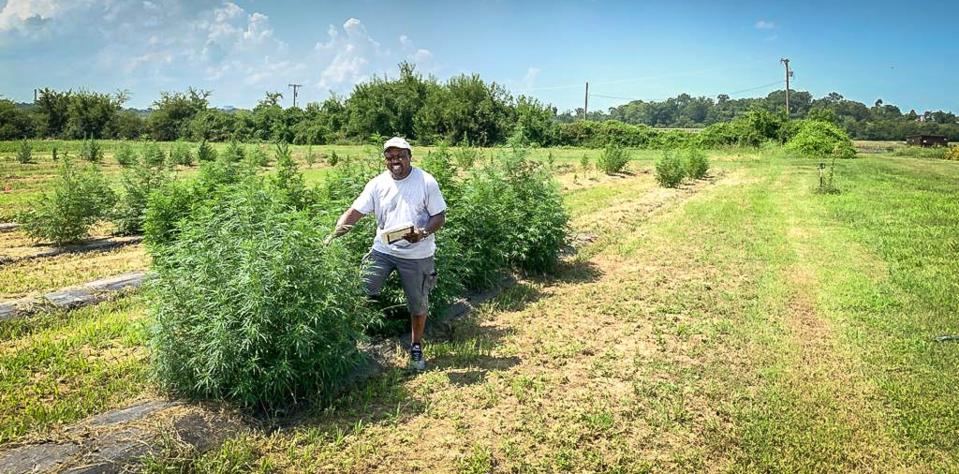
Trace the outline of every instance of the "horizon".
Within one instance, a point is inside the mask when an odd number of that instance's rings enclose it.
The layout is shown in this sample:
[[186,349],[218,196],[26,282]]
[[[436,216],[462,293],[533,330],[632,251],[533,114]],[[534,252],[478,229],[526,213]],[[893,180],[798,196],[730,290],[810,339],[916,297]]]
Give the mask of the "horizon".
[[528,95],[568,112],[583,106],[585,81],[590,83],[589,109],[603,110],[635,100],[660,101],[685,93],[695,97],[760,97],[784,88],[784,70],[778,59],[788,57],[795,72],[789,88],[821,97],[833,92],[870,106],[878,99],[906,111],[959,111],[959,99],[952,92],[950,78],[957,76],[957,54],[951,47],[949,18],[959,12],[957,5],[929,1],[915,8],[942,12],[920,18],[900,15],[901,6],[890,2],[831,4],[815,4],[795,6],[767,5],[752,1],[725,5],[697,2],[681,5],[634,5],[621,2],[475,2],[436,6],[412,1],[400,6],[372,0],[349,5],[294,1],[263,4],[258,2],[89,0],[83,2],[0,0],[0,67],[13,73],[0,77],[0,96],[19,102],[32,103],[34,89],[48,87],[59,90],[130,91],[126,108],[149,109],[162,91],[181,91],[191,87],[212,91],[210,107],[250,109],[269,91],[283,92],[283,107],[292,106],[290,83],[300,83],[297,103],[321,102],[333,92],[347,97],[355,85],[376,75],[396,77],[400,61],[412,62],[424,76],[434,76],[442,82],[457,74],[479,74],[484,80],[501,84],[515,96]]

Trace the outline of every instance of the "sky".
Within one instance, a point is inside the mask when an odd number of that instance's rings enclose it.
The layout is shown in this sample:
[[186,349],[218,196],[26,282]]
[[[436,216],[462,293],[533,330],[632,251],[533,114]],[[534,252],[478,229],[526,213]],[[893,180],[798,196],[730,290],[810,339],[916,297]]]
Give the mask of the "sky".
[[348,95],[354,85],[375,75],[396,77],[400,61],[414,62],[418,71],[444,81],[457,74],[472,73],[506,86],[514,95],[530,95],[564,110],[583,106],[585,81],[590,83],[589,110],[603,110],[635,99],[660,100],[685,92],[695,96],[755,97],[783,87],[784,70],[780,58],[789,58],[794,74],[790,87],[821,97],[833,91],[871,106],[878,98],[905,111],[947,110],[959,113],[959,28],[959,2],[815,1],[798,2],[756,1],[528,1],[482,0],[453,2],[257,0],[0,0],[0,96],[18,101],[31,102],[34,88],[81,89],[104,92],[128,90],[130,107],[148,108],[162,91],[182,91],[191,86],[212,91],[210,105],[252,108],[267,90],[284,92],[284,105],[292,105],[291,83],[302,84],[297,102],[322,101],[332,93]]

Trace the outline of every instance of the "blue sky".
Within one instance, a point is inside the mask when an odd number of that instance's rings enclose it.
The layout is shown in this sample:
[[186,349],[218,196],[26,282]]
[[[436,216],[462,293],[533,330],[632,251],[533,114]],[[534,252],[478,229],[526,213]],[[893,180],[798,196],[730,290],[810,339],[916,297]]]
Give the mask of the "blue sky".
[[590,110],[627,102],[599,95],[658,100],[684,92],[709,96],[740,91],[733,97],[762,96],[782,85],[767,85],[783,78],[780,57],[789,57],[795,73],[793,87],[821,96],[833,91],[871,105],[878,97],[903,109],[959,111],[958,2],[775,2],[771,1],[701,2],[530,1],[414,2],[360,0],[348,2],[289,1],[129,0],[0,0],[0,95],[20,101],[31,100],[34,87],[107,91],[129,89],[131,106],[146,107],[164,90],[182,90],[190,86],[213,90],[211,104],[250,107],[268,90],[282,90],[290,100],[288,82],[302,83],[300,102],[324,100],[331,92],[348,93],[356,82],[381,74],[395,75],[398,61],[413,61],[421,72],[444,79],[459,73],[476,73],[507,86],[514,94],[529,94],[565,110],[582,105],[584,82],[590,81]]

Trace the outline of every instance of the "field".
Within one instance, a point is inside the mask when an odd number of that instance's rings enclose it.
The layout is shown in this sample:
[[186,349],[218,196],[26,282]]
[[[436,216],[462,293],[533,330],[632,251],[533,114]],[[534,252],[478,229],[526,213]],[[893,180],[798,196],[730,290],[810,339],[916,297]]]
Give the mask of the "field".
[[[665,472],[716,471],[749,472],[943,472],[959,470],[959,342],[937,342],[936,336],[959,334],[959,162],[898,156],[877,145],[879,151],[836,163],[837,194],[816,194],[818,161],[786,157],[776,148],[709,151],[710,179],[672,189],[659,188],[651,171],[659,151],[633,151],[628,173],[610,177],[579,166],[584,153],[593,163],[601,150],[537,149],[533,158],[552,162],[572,219],[574,250],[551,276],[525,277],[457,324],[450,338],[426,343],[427,373],[408,375],[400,362],[329,403],[278,421],[253,421],[212,452],[195,453],[172,441],[144,465],[153,472],[372,472],[421,471],[498,472]],[[105,411],[159,395],[150,379],[144,342],[148,300],[135,293],[75,311],[50,311],[0,325],[0,449],[58,436],[64,426]],[[0,265],[0,300],[18,298],[150,265],[141,245],[100,253],[70,254]],[[0,165],[5,191],[0,196],[0,221],[7,221],[49,183],[55,168],[48,154],[53,142],[36,143],[37,164],[21,165],[14,160],[15,143],[0,143]],[[4,252],[22,252],[31,245],[19,231],[0,234]],[[316,153],[354,156],[371,152],[361,147],[313,147]],[[329,166],[321,161],[304,171],[310,183],[320,182]],[[105,171],[113,177],[120,171],[111,155],[116,144],[106,143]],[[305,147],[295,147],[294,155],[304,168]],[[78,148],[77,142],[61,142],[60,151]]]

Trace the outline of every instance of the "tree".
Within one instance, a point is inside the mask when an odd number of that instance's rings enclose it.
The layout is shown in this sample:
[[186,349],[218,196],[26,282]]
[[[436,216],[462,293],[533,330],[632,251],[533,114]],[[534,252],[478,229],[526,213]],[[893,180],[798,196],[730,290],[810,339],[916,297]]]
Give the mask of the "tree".
[[252,111],[252,116],[254,129],[253,134],[253,138],[265,141],[284,141],[288,142],[292,141],[292,133],[287,123],[286,116],[280,102],[283,97],[282,93],[267,91],[265,96]]
[[68,114],[65,132],[66,136],[73,139],[92,138],[104,138],[108,137],[123,103],[127,101],[129,96],[127,92],[121,91],[111,94],[82,91],[72,93],[69,97]]
[[525,96],[520,96],[515,106],[516,114],[515,127],[522,132],[522,137],[526,144],[533,144],[541,146],[550,146],[555,140],[555,120],[556,112],[555,108],[540,103],[537,99]]
[[58,137],[62,135],[66,126],[68,118],[68,110],[72,93],[70,91],[60,92],[47,88],[39,89],[36,105],[41,118],[41,135],[49,137]]
[[153,139],[164,141],[172,141],[188,135],[190,123],[199,113],[207,109],[208,101],[211,91],[196,89],[191,87],[185,92],[161,92],[160,98],[154,102],[154,110],[150,116],[149,123],[149,129]]
[[415,118],[425,104],[433,79],[424,80],[416,71],[414,65],[405,62],[399,64],[400,74],[396,80],[376,77],[366,83],[358,84],[345,104],[348,117],[347,128],[348,135],[364,139],[372,135],[384,136],[395,135],[417,138],[415,126]]
[[117,114],[111,126],[109,135],[116,138],[127,139],[137,139],[147,132],[147,123],[136,111],[130,110],[125,110]]
[[434,134],[454,142],[466,141],[474,145],[483,146],[503,142],[512,128],[512,110],[511,97],[505,88],[494,82],[487,84],[477,74],[454,76],[442,87],[432,88],[421,113],[417,117],[415,126],[418,136]]
[[0,99],[0,140],[13,140],[17,139],[30,138],[36,135],[37,124],[33,116],[25,110],[19,107],[11,101],[6,99]]
[[811,120],[816,120],[829,122],[837,125],[838,118],[833,110],[828,108],[824,107],[817,106],[809,111],[807,118]]
[[234,137],[237,133],[238,122],[236,114],[217,109],[208,108],[200,111],[191,119],[186,137],[194,141],[201,141],[205,140],[216,141],[227,141]]

